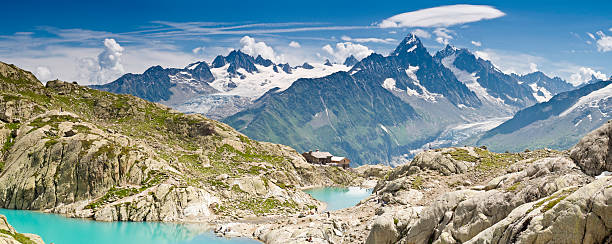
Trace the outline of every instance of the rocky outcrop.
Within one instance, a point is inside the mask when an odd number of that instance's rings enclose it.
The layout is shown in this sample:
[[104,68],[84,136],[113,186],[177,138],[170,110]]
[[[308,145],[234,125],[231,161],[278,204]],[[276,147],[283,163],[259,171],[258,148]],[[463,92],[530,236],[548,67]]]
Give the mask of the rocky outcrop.
[[391,172],[392,168],[389,166],[382,165],[378,164],[379,165],[363,165],[358,167],[354,169],[358,174],[366,178],[373,178],[382,179],[387,176],[387,174]]
[[[382,217],[388,222],[394,220],[395,226],[382,228],[371,228],[368,239],[380,236],[394,236],[385,234],[395,228],[399,235],[387,243],[556,243],[571,240],[582,243],[602,243],[610,238],[610,225],[605,223],[612,221],[608,213],[610,206],[606,189],[610,188],[610,181],[599,180],[592,183],[593,178],[585,173],[576,163],[562,154],[551,151],[543,151],[515,154],[495,154],[476,148],[452,148],[426,152],[415,158],[412,163],[394,169],[387,181],[379,182],[374,192],[383,204],[376,212],[381,216],[373,218],[373,223],[380,222]],[[465,163],[467,167],[463,170],[455,162]],[[593,225],[586,227],[586,221],[594,221]],[[455,187],[450,192],[445,185]],[[432,181],[441,182],[437,184],[427,184]],[[456,172],[448,169],[461,169]],[[558,222],[564,218],[566,222]],[[405,198],[413,199],[408,202]]]
[[5,215],[0,215],[0,244],[18,244],[22,243],[33,244],[45,244],[40,236],[33,234],[23,233],[19,233],[9,224],[7,219]]
[[473,167],[475,163],[466,161],[462,158],[456,159],[452,157],[452,153],[460,150],[472,157],[478,157],[473,148],[458,148],[460,149],[448,148],[450,149],[430,150],[417,154],[414,159],[409,163],[398,167],[399,169],[392,172],[389,179],[395,179],[412,173],[412,174],[420,170],[431,170],[439,172],[442,174],[447,176],[453,174],[465,173],[471,165]]
[[389,244],[393,243],[397,240],[398,236],[398,232],[394,223],[394,219],[383,217],[382,216],[377,218],[374,222],[372,226],[371,232],[366,241],[367,244]]
[[506,218],[476,235],[468,243],[508,243],[512,242],[523,243],[610,243],[612,239],[612,184],[612,177],[604,177],[582,187],[570,187],[559,190],[549,197],[522,205],[511,212]]
[[5,143],[0,153],[0,207],[16,209],[39,210],[106,221],[205,221],[303,212],[320,207],[321,203],[298,189],[313,185],[347,185],[357,178],[355,173],[331,167],[309,165],[294,149],[280,145],[253,141],[224,124],[195,114],[185,115],[161,105],[148,102],[130,95],[118,95],[60,81],[49,81],[44,87],[30,73],[0,62],[0,138]]
[[598,175],[605,171],[612,172],[612,121],[609,121],[599,128],[589,133],[578,142],[570,151],[570,156],[574,161],[578,165],[588,174],[592,176]]
[[579,171],[572,161],[564,158],[547,158],[538,161],[520,171],[496,178],[487,183],[483,189],[467,189],[449,193],[441,196],[429,206],[424,209],[419,219],[410,225],[406,226],[404,240],[410,240],[416,243],[425,243],[432,240],[444,243],[466,242],[480,232],[503,219],[515,208],[525,203],[534,201],[552,194],[558,190],[566,187],[588,183],[590,178]]

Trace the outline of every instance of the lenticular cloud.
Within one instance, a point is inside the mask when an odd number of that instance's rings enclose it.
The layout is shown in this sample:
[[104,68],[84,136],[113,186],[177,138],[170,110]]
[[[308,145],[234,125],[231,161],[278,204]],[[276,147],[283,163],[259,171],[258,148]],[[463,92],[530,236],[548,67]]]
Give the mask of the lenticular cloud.
[[382,28],[407,27],[441,27],[480,21],[480,20],[497,18],[506,15],[503,12],[493,7],[484,5],[472,5],[461,4],[457,5],[453,5],[443,6],[425,9],[399,14],[386,19],[377,25]]

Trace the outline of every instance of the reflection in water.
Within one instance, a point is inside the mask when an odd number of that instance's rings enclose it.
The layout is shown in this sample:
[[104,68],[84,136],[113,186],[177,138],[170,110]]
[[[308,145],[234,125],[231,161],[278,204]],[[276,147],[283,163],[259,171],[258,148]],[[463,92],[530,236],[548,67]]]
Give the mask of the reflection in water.
[[216,237],[212,232],[208,231],[208,226],[201,224],[179,224],[152,222],[101,222],[83,219],[66,218],[59,215],[20,210],[16,210],[0,209],[0,213],[6,216],[9,222],[18,232],[27,233],[34,233],[40,235],[46,243],[68,244],[73,243],[96,243],[135,244],[140,243],[163,244],[179,243],[184,244],[198,243],[225,244],[260,243],[254,240],[239,238],[228,239]]
[[310,189],[303,191],[309,194],[314,198],[320,201],[327,203],[327,210],[331,211],[350,207],[354,206],[372,193],[372,189],[365,189],[357,187],[324,187],[320,188],[316,188]]

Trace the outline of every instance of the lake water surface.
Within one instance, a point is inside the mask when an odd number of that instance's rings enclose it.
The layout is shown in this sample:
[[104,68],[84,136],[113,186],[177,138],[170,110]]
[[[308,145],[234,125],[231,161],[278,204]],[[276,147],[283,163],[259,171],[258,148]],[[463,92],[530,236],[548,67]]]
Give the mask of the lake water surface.
[[321,188],[316,188],[305,190],[303,191],[309,194],[314,198],[320,201],[327,203],[327,208],[325,209],[331,211],[350,207],[354,206],[362,200],[369,196],[372,192],[372,189],[367,189],[356,187],[323,187]]
[[144,243],[157,244],[193,244],[197,243],[218,244],[252,244],[261,242],[244,238],[234,238],[230,239],[217,237],[211,231],[207,231],[204,226],[195,224],[180,224],[149,222],[103,222],[81,219],[67,218],[60,215],[20,210],[0,209],[0,214],[5,215],[10,223],[19,233],[33,233],[41,236],[46,244],[52,243],[59,244],[95,243],[134,244]]

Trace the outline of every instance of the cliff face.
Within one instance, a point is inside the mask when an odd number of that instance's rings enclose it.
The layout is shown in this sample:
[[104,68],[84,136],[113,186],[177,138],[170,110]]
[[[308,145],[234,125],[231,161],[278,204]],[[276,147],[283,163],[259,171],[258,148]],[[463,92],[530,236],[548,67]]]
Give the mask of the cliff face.
[[226,125],[199,115],[186,115],[157,104],[128,95],[117,95],[59,81],[50,81],[44,86],[30,73],[0,62],[0,138],[5,143],[1,151],[0,207],[8,208],[49,211],[79,217],[91,217],[97,220],[161,221],[206,220],[227,216],[245,216],[296,212],[316,207],[321,203],[297,189],[302,186],[333,184],[349,184],[354,178],[348,172],[327,167],[315,167],[309,164],[294,150],[285,146],[251,140]]

